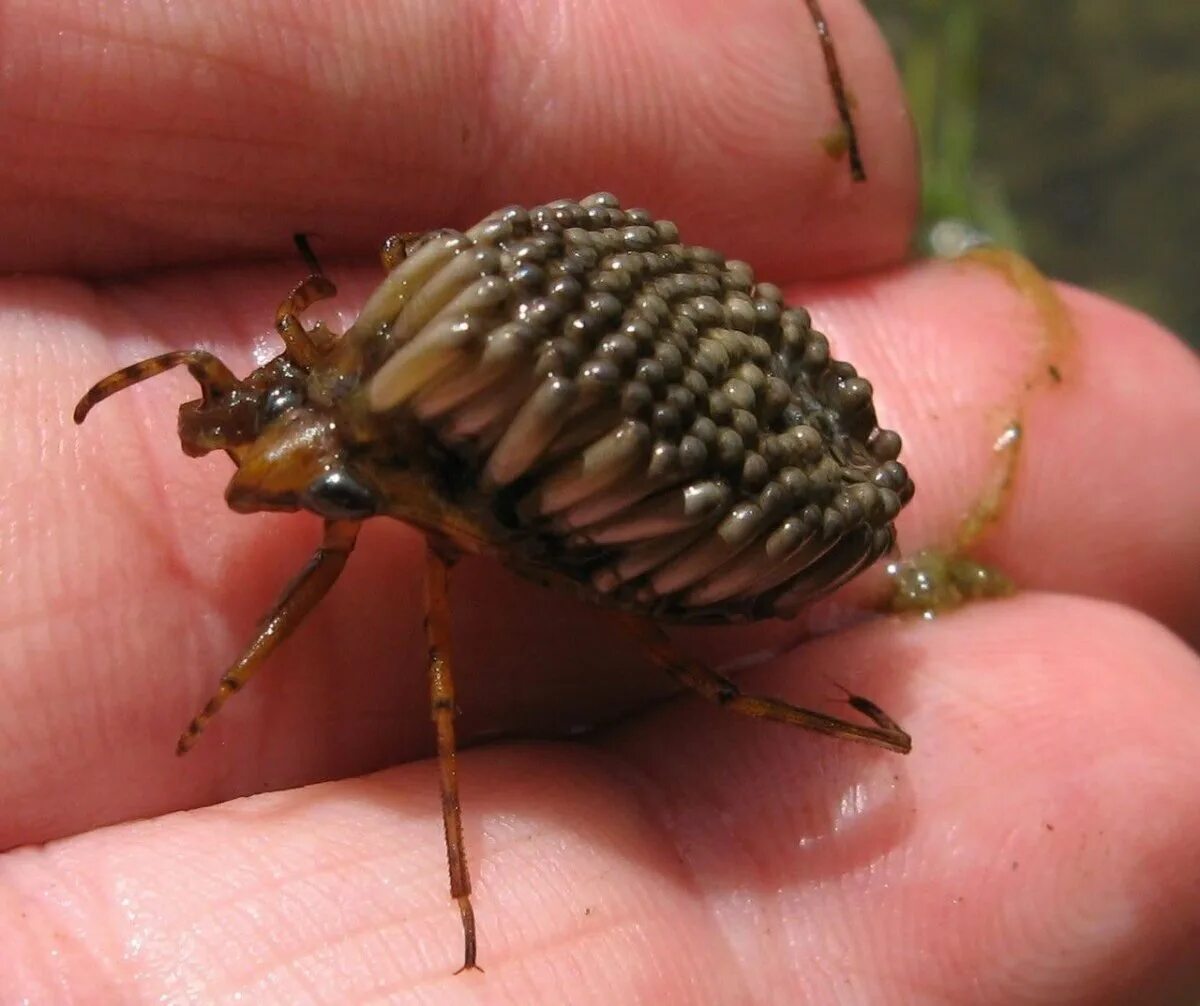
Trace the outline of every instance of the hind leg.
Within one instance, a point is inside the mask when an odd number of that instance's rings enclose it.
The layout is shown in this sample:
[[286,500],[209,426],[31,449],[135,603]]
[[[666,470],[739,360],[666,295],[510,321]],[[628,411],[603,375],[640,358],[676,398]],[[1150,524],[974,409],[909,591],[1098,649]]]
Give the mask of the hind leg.
[[639,616],[624,614],[618,616],[629,633],[645,647],[653,659],[680,683],[711,701],[747,716],[795,725],[821,734],[867,743],[905,754],[911,750],[911,737],[870,700],[854,695],[848,696],[849,705],[875,723],[872,727],[794,706],[774,698],[743,694],[736,684],[706,667],[700,662],[678,654],[661,627]]

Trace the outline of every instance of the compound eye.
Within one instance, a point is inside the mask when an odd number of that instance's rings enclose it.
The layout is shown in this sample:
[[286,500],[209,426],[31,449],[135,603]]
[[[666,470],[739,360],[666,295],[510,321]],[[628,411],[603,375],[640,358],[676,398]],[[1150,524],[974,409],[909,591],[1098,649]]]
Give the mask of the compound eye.
[[319,477],[310,484],[304,500],[306,506],[323,517],[336,520],[347,519],[364,519],[376,513],[376,499],[370,490],[343,469],[334,469]]

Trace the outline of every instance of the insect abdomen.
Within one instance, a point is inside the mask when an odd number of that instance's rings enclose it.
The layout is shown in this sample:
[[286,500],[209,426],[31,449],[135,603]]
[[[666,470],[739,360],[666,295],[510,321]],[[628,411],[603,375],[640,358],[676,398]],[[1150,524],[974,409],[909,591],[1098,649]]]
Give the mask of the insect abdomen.
[[365,356],[380,361],[365,386],[371,410],[410,412],[448,450],[469,466],[483,495],[519,533],[514,540],[558,564],[600,600],[681,620],[726,620],[789,613],[806,600],[839,585],[887,551],[894,538],[892,520],[912,494],[897,435],[876,425],[871,386],[848,364],[831,359],[826,338],[812,328],[806,311],[785,305],[776,286],[755,283],[750,267],[703,248],[681,244],[675,226],[599,193],[584,200],[501,210],[465,233],[434,233],[391,273],[346,336],[372,348]]

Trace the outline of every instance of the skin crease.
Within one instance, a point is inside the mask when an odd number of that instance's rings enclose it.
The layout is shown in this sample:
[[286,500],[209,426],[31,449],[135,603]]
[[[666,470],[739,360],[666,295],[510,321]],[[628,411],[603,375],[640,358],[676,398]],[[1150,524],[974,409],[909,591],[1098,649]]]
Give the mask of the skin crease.
[[988,473],[995,420],[1012,401],[1038,336],[1036,315],[1000,277],[974,264],[902,264],[917,201],[912,139],[887,50],[860,6],[825,0],[856,107],[870,182],[854,189],[816,141],[834,126],[812,29],[798,2],[626,4],[384,2],[294,10],[287,4],[191,6],[5,4],[0,265],[29,273],[0,280],[4,478],[0,500],[0,888],[0,1000],[42,1002],[288,1002],[1053,1003],[1194,1002],[1200,994],[1200,802],[1193,784],[1200,661],[1181,639],[1200,632],[1200,485],[1191,430],[1200,428],[1200,365],[1171,335],[1130,311],[1078,290],[1060,289],[1078,335],[1059,388],[1029,402],[1025,451],[1011,507],[984,547],[1027,591],[927,623],[888,617],[789,646],[879,592],[878,573],[792,623],[686,633],[683,642],[719,663],[756,650],[789,650],[740,677],[743,687],[838,711],[838,683],[878,702],[916,738],[908,759],[741,719],[687,697],[646,709],[670,690],[594,611],[523,584],[485,562],[465,562],[454,581],[462,734],[552,735],[592,721],[611,724],[584,741],[525,740],[470,749],[459,762],[484,974],[457,976],[461,932],[447,889],[423,674],[418,539],[402,527],[373,521],[337,590],[182,762],[171,754],[176,736],[317,538],[311,516],[233,516],[220,502],[229,463],[183,458],[174,439],[174,409],[193,389],[185,376],[161,378],[102,405],[80,431],[68,419],[81,390],[112,368],[164,349],[206,344],[241,374],[269,349],[273,308],[302,270],[283,249],[291,232],[308,229],[343,295],[323,316],[343,325],[379,276],[368,252],[388,229],[469,223],[497,205],[610,189],[795,289],[834,343],[874,384],[881,421],[901,430],[918,495],[900,523],[905,550],[948,539]]

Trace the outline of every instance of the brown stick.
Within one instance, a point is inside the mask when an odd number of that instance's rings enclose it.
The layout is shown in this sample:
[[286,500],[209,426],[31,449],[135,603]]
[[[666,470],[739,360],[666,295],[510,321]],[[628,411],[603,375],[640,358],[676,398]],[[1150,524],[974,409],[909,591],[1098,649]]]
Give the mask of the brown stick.
[[326,521],[323,541],[304,568],[288,586],[262,623],[256,636],[236,662],[227,670],[220,680],[218,689],[202,710],[191,722],[178,741],[176,752],[180,756],[190,750],[207,724],[233,693],[241,689],[272,653],[295,629],[326,594],[340,575],[354,546],[361,525],[357,522],[343,521]]
[[774,698],[744,695],[735,683],[711,670],[699,662],[678,653],[661,628],[643,617],[622,613],[617,616],[627,631],[646,648],[651,657],[680,683],[711,701],[745,715],[798,726],[818,733],[879,746],[905,755],[911,750],[911,737],[870,700],[854,695],[848,697],[849,704],[875,723],[877,727],[869,727],[791,705]]
[[818,0],[805,0],[819,37],[826,68],[826,73],[845,135],[852,180],[858,182],[865,181],[866,176],[859,149],[857,135],[853,121],[840,67],[828,25]]
[[426,627],[428,651],[431,710],[437,738],[437,754],[440,773],[441,804],[451,892],[459,906],[464,934],[464,962],[459,972],[470,969],[480,970],[476,963],[477,944],[475,919],[470,897],[471,887],[462,828],[461,811],[456,766],[455,716],[456,710],[452,663],[452,632],[449,593],[449,571],[453,559],[433,541],[426,539]]

